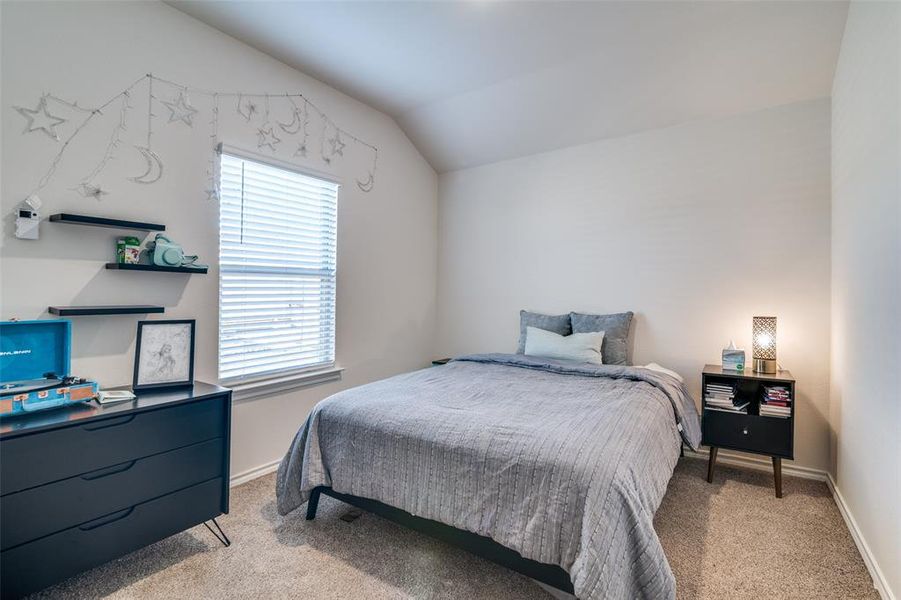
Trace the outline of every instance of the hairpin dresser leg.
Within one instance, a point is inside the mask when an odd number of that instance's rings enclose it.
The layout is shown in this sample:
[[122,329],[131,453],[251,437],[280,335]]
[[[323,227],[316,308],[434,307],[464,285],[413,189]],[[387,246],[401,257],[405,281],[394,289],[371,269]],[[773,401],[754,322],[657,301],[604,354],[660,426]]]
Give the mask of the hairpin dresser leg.
[[708,469],[707,478],[708,483],[712,483],[713,479],[713,474],[717,456],[718,448],[716,447],[711,447],[709,453]]
[[321,493],[321,489],[318,487],[312,490],[308,503],[307,507],[306,520],[312,520],[315,518]]
[[777,498],[783,498],[782,489],[782,479],[781,462],[781,458],[777,457],[772,457],[774,473],[775,489],[775,493]]
[[231,542],[218,523],[214,517],[211,521],[215,526],[217,530],[215,530],[206,522],[203,523],[206,528],[226,547],[230,547]]

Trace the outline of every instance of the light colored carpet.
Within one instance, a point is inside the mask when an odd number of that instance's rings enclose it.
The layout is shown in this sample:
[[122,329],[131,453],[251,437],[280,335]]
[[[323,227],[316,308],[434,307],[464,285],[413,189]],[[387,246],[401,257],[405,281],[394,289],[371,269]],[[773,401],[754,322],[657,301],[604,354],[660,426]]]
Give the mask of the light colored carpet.
[[[534,581],[367,513],[351,523],[339,518],[349,507],[324,496],[316,521],[305,521],[302,509],[286,517],[277,516],[274,499],[274,476],[267,476],[232,490],[231,513],[220,520],[234,544],[224,549],[202,525],[39,593],[39,598],[315,598],[540,599],[552,598]],[[696,459],[682,459],[654,522],[677,580],[680,599],[769,598],[878,598],[867,571],[824,483],[786,477],[783,500],[774,498],[771,474],[720,467],[713,485],[704,480],[706,463]]]

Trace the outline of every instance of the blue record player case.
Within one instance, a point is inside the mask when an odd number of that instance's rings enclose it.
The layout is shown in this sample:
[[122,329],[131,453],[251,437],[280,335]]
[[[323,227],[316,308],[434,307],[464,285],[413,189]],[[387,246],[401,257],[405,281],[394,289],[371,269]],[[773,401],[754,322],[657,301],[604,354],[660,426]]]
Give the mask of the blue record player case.
[[71,337],[71,322],[67,320],[0,321],[0,417],[43,410],[87,401],[96,396],[99,386],[95,383],[70,377]]

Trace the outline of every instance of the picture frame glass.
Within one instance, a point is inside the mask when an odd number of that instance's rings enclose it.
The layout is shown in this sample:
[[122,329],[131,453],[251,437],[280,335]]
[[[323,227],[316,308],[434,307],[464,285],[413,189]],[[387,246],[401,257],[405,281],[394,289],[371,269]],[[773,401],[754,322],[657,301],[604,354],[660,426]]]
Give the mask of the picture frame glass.
[[174,385],[192,382],[193,342],[193,322],[182,322],[180,323],[145,323],[140,331],[139,350],[135,380],[135,386],[147,386]]

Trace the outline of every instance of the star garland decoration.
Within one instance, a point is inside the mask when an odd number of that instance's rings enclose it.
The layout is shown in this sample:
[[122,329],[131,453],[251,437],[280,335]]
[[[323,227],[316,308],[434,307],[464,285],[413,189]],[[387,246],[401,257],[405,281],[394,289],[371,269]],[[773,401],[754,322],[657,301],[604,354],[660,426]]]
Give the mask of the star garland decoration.
[[100,201],[104,195],[108,195],[108,192],[101,187],[96,185],[86,183],[82,183],[74,189],[85,198],[92,197]]
[[219,120],[219,95],[214,93],[213,101],[211,125],[210,142],[213,151],[210,156],[209,166],[207,172],[209,181],[209,185],[205,192],[207,196],[207,200],[214,201],[218,201],[220,197],[219,170],[218,172],[219,162],[216,157],[219,152],[220,148],[218,140]]
[[[130,92],[144,81],[148,86],[147,145],[135,145],[145,162],[145,173],[127,178],[136,183],[154,183],[162,177],[162,161],[151,145],[154,100],[169,110],[168,124],[180,122],[191,128],[199,111],[190,101],[189,94],[212,97],[211,137],[213,149],[208,173],[211,183],[206,193],[211,200],[220,197],[216,172],[220,99],[236,98],[235,110],[248,124],[263,112],[254,98],[262,98],[265,103],[265,114],[260,127],[256,128],[258,146],[277,153],[283,138],[277,132],[278,128],[287,136],[301,136],[292,156],[309,158],[310,112],[322,123],[321,129],[317,128],[320,158],[329,165],[337,158],[345,158],[350,142],[372,152],[373,159],[366,178],[355,180],[359,189],[366,193],[374,188],[378,158],[378,149],[337,126],[326,114],[302,94],[252,94],[209,91],[172,82],[148,73],[96,108],[88,108],[47,93],[42,94],[34,108],[19,106],[12,107],[27,121],[23,134],[39,131],[56,141],[61,141],[57,129],[70,120],[52,113],[48,100],[85,115],[63,141],[44,174],[29,195],[36,194],[47,186],[74,139],[112,104],[121,100],[118,120],[110,136],[106,150],[94,169],[73,190],[83,197],[100,199],[110,192],[94,181],[112,159],[127,130],[127,114],[130,108]],[[291,122],[269,121],[270,100],[287,100],[290,104]],[[154,82],[174,89],[174,97],[160,98],[154,95]]]
[[332,155],[338,155],[343,157],[343,152],[346,145],[340,138],[340,130],[336,130],[335,135],[329,141],[331,148]]
[[237,102],[237,113],[248,122],[250,122],[258,112],[258,108],[255,102],[249,99],[245,101],[244,96],[239,94]]
[[48,136],[56,141],[61,141],[55,128],[60,125],[67,122],[67,119],[50,114],[47,107],[47,95],[43,94],[34,110],[18,106],[13,108],[28,121],[23,133],[29,133],[35,131],[42,131]]
[[180,121],[191,127],[193,126],[192,120],[194,116],[198,111],[190,103],[184,90],[179,93],[177,98],[174,102],[163,100],[161,101],[170,111],[169,123]]
[[262,149],[264,146],[268,146],[272,152],[276,152],[276,146],[281,140],[275,133],[272,126],[269,121],[270,113],[270,105],[268,95],[265,98],[265,103],[264,124],[257,130],[258,140],[258,148]]
[[276,136],[271,125],[268,124],[258,129],[258,148],[262,148],[267,145],[273,152],[276,150],[276,145],[282,140]]
[[[307,142],[309,135],[308,127],[309,123],[309,112],[308,103],[305,98],[302,113],[302,123],[301,130],[303,134],[303,137],[293,155],[306,158],[308,150],[307,146]],[[291,97],[289,95],[289,99],[294,107],[294,114],[298,115],[300,109]]]
[[156,116],[153,111],[153,103],[154,99],[153,88],[153,80],[151,76],[148,81],[148,91],[147,100],[148,104],[146,134],[146,142],[144,146],[134,145],[134,149],[138,150],[145,162],[145,172],[139,175],[128,177],[131,182],[142,184],[152,184],[162,178],[164,169],[163,163],[161,158],[152,148],[153,124],[153,117]]
[[[118,122],[114,128],[111,135],[105,151],[101,159],[92,171],[83,178],[81,183],[91,185],[92,180],[102,172],[113,157],[115,151],[121,143],[121,138],[122,134],[127,128],[126,121],[128,112],[132,107],[130,100],[130,91],[127,90],[122,94],[121,99]],[[100,199],[98,194],[89,194]]]

